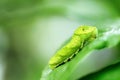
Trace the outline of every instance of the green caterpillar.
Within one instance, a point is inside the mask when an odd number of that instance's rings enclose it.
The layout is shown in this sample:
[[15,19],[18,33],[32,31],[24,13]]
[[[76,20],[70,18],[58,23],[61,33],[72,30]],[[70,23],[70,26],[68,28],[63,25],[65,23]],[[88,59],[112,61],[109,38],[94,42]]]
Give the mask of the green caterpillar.
[[83,47],[84,45],[85,47],[85,44],[90,42],[94,40],[97,36],[98,35],[98,31],[96,27],[88,26],[81,26],[77,29],[76,29],[72,37],[72,38],[69,43],[67,43],[64,47],[57,51],[55,55],[51,58],[49,62],[49,66],[51,69],[55,69],[56,68],[62,64],[66,62],[72,58],[73,58],[73,56],[79,52]]

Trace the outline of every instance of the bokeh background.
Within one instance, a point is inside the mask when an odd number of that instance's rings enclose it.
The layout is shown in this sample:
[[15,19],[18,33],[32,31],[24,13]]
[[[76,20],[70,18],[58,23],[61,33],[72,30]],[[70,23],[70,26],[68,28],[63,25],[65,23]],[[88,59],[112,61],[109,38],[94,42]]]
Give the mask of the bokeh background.
[[102,28],[98,26],[104,25],[100,23],[103,23],[108,22],[115,19],[119,19],[120,15],[120,0],[0,0],[0,80],[39,80],[41,76],[43,70],[47,64],[50,58],[60,46],[66,40],[71,37],[72,34],[75,29],[80,25],[91,25],[96,26],[96,25],[100,28]]

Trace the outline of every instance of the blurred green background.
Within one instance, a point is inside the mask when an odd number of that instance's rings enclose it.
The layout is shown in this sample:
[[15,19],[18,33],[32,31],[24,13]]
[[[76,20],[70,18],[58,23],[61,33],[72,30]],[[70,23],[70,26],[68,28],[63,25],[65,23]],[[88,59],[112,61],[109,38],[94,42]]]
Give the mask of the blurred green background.
[[[41,75],[43,70],[47,64],[50,58],[60,46],[66,40],[70,37],[75,29],[80,25],[91,25],[96,26],[104,31],[105,26],[104,25],[104,24],[108,24],[112,22],[119,21],[117,24],[120,24],[120,0],[0,0],[0,80],[40,80]],[[114,57],[113,53],[112,55],[107,55],[111,57],[102,59],[106,60],[106,64],[111,62],[114,60],[116,60],[116,56]],[[108,51],[103,51],[104,54],[110,52]],[[88,61],[90,59],[91,60],[93,56],[89,58],[88,57]],[[118,53],[115,55],[119,55],[117,60],[120,56]],[[102,65],[105,66],[104,62]],[[92,65],[91,63],[90,62],[88,63]],[[96,58],[96,56],[93,57]],[[83,76],[83,74],[80,75]]]

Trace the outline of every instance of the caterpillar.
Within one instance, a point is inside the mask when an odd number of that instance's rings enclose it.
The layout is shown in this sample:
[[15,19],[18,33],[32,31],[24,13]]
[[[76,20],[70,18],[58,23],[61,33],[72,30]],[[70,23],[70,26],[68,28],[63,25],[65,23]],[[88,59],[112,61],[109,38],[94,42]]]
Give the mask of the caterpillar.
[[56,68],[70,60],[86,45],[86,43],[90,43],[92,41],[97,37],[98,33],[98,31],[96,27],[90,26],[81,26],[79,27],[75,30],[73,35],[70,41],[64,46],[59,50],[57,51],[55,55],[51,58],[49,62],[49,66],[52,70]]

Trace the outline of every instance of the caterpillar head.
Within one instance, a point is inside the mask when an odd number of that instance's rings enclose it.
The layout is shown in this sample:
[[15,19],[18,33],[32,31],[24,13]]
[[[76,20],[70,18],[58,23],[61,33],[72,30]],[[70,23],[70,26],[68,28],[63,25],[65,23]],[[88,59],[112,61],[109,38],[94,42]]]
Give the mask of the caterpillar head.
[[98,34],[98,31],[96,27],[90,26],[80,26],[79,28],[75,30],[74,35],[80,36],[84,38],[85,39],[86,38],[87,39],[89,35],[91,39],[94,38],[96,38]]

